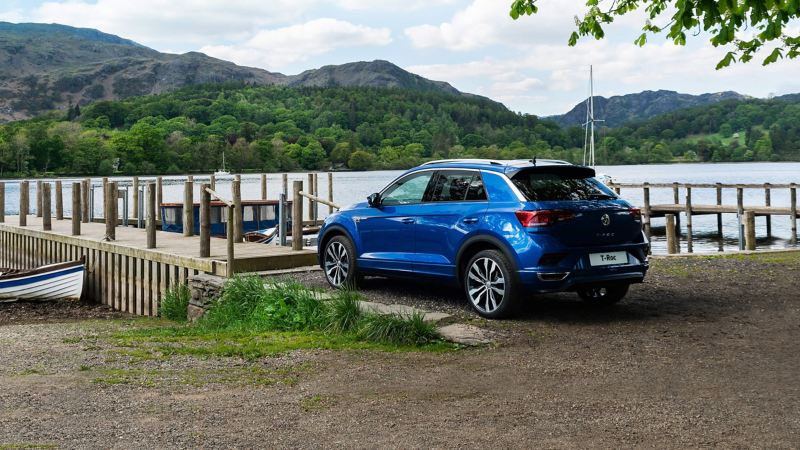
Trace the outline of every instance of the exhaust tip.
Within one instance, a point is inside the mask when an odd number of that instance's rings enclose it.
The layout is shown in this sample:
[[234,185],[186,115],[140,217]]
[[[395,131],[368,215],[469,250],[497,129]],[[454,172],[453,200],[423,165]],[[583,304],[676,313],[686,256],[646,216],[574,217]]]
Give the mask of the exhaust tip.
[[540,281],[561,281],[569,276],[570,272],[549,272],[547,273],[538,273],[537,276]]

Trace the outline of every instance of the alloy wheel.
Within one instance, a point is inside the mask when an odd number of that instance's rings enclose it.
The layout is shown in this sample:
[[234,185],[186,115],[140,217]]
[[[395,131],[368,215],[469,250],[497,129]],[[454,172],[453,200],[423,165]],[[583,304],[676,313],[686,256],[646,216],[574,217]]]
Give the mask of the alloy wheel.
[[489,258],[485,257],[477,259],[473,262],[468,271],[467,283],[468,287],[468,295],[473,305],[480,311],[487,313],[491,313],[498,309],[502,303],[505,296],[506,286],[503,273],[498,263]]
[[329,244],[325,253],[324,265],[326,276],[331,285],[338,287],[342,286],[347,277],[350,267],[350,257],[346,248],[341,242],[335,241]]

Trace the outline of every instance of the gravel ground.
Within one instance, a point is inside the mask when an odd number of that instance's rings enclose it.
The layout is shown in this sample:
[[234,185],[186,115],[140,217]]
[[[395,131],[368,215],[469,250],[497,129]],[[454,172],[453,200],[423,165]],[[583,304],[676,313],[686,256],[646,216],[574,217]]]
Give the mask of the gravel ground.
[[[458,292],[441,286],[370,278],[361,290],[369,300],[402,303],[455,314],[497,332],[502,337],[496,346],[442,353],[390,353],[374,351],[300,351],[255,361],[221,358],[176,357],[146,360],[104,338],[111,331],[139,326],[142,320],[127,320],[100,307],[58,302],[45,304],[0,304],[0,449],[5,445],[55,445],[67,448],[301,447],[641,447],[676,448],[704,446],[790,448],[800,447],[800,255],[749,258],[656,260],[646,283],[633,288],[624,303],[607,310],[590,309],[568,294],[542,297],[525,305],[516,321],[486,322],[471,315]],[[306,283],[322,286],[321,272],[294,275]],[[84,313],[93,320],[75,321]]]

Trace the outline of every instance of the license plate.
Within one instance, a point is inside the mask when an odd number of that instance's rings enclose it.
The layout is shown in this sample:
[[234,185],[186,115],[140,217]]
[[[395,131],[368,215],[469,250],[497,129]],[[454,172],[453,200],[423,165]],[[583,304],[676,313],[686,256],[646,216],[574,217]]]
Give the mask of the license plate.
[[628,264],[628,259],[627,252],[623,251],[617,252],[593,253],[589,255],[590,263],[593,266],[603,266],[624,264]]

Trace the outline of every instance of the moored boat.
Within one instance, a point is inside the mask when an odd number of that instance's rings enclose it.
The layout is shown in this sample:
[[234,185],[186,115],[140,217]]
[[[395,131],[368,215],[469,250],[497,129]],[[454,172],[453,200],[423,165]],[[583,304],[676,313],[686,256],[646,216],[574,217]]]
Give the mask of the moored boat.
[[48,265],[28,270],[6,269],[0,268],[0,301],[17,300],[45,300],[68,299],[80,299],[83,287],[85,267],[85,258],[75,261]]

